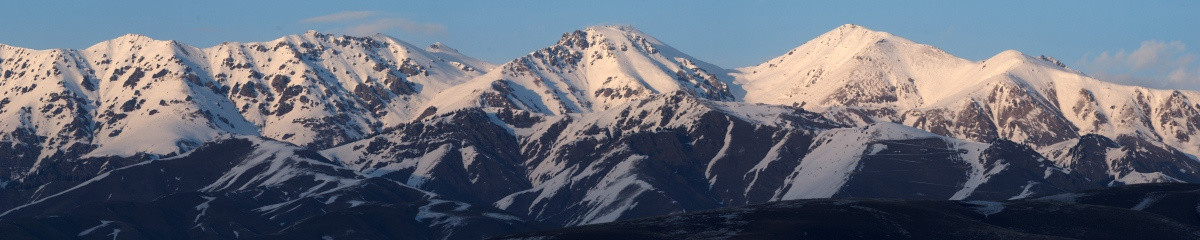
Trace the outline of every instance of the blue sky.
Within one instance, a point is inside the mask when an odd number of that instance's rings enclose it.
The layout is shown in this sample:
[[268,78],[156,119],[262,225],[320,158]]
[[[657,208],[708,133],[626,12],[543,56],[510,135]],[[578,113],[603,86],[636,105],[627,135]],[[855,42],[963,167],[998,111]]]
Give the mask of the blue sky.
[[487,61],[500,63],[556,42],[561,33],[599,24],[629,24],[695,57],[729,68],[753,65],[776,56],[844,23],[853,23],[935,46],[968,60],[982,60],[1009,48],[1031,55],[1054,56],[1074,68],[1109,81],[1155,87],[1200,89],[1200,1],[995,1],[840,1],[822,2],[776,1],[317,1],[272,2],[264,1],[4,1],[5,11],[0,17],[0,43],[31,48],[82,48],[127,33],[137,33],[160,39],[173,39],[204,48],[225,41],[266,41],[311,29],[324,32],[356,34],[375,30],[421,46],[439,41]]

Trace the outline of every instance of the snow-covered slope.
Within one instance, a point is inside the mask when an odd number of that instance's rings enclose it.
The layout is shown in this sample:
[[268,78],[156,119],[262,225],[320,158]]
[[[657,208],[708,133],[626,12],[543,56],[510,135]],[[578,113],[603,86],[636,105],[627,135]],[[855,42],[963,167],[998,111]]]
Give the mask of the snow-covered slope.
[[256,134],[257,128],[243,119],[229,100],[224,97],[219,84],[212,81],[203,70],[203,58],[198,49],[170,41],[159,41],[136,35],[126,35],[119,38],[100,43],[84,50],[31,50],[4,46],[0,54],[6,75],[0,83],[5,90],[0,106],[0,141],[6,142],[7,156],[21,156],[14,159],[3,159],[9,174],[16,178],[36,169],[44,159],[74,159],[86,153],[92,156],[149,154],[164,155],[187,150],[223,135],[234,134]]
[[[932,103],[945,96],[924,96],[919,93],[945,94],[945,92],[920,87],[944,87],[917,83],[937,80],[943,75],[967,70],[971,63],[953,56],[932,46],[921,45],[887,33],[873,31],[857,25],[843,25],[777,57],[759,65],[741,69],[736,74],[747,92],[745,101],[789,105],[796,105],[808,108],[826,107],[835,104],[884,104],[911,108],[920,107],[927,101]],[[973,84],[965,81],[959,85]]]
[[223,95],[222,84],[211,79],[206,72],[207,64],[201,50],[172,41],[155,40],[141,35],[126,35],[112,40],[100,43],[81,51],[89,65],[85,71],[93,71],[98,81],[94,94],[89,100],[98,103],[93,120],[98,123],[93,140],[98,147],[88,155],[99,156],[115,155],[128,156],[139,153],[166,154],[188,150],[225,134],[254,135],[258,129],[241,117],[232,102]]
[[734,100],[733,94],[724,80],[726,70],[693,58],[632,27],[626,26],[596,26],[564,34],[557,43],[506,63],[469,83],[441,93],[430,105],[438,111],[449,111],[472,107],[513,107],[541,113],[552,114],[592,112],[606,109],[652,95],[682,91],[704,98],[719,100]]
[[435,44],[427,51],[396,39],[381,35],[365,37],[335,36],[311,31],[301,35],[294,35],[264,43],[227,43],[205,50],[213,67],[212,76],[230,88],[229,97],[248,120],[261,127],[264,136],[312,147],[323,148],[358,139],[386,127],[409,121],[417,113],[416,109],[436,93],[481,74],[494,65],[461,54],[443,44]]
[[1200,154],[1200,146],[1195,140],[1200,134],[1200,92],[1151,89],[1103,82],[1066,67],[1053,58],[1028,56],[1010,49],[984,61],[973,62],[958,58],[931,46],[919,44],[884,32],[873,31],[857,25],[843,25],[781,56],[759,65],[740,69],[734,75],[747,92],[746,101],[752,102],[798,106],[824,113],[831,118],[845,123],[860,124],[883,121],[901,123],[947,136],[985,142],[1000,138],[1043,147],[1070,140],[1091,133],[1113,138],[1127,135],[1164,143],[1193,155]]
[[415,117],[416,109],[438,92],[482,74],[494,65],[464,55],[440,43],[425,49],[382,35],[367,37],[334,36],[310,31],[268,42],[256,43],[226,43],[206,49],[130,34],[80,50],[36,50],[0,45],[0,122],[0,164],[6,178],[18,179],[36,170],[44,159],[60,160],[86,157],[143,155],[152,157],[177,154],[209,141],[229,135],[258,135],[309,147],[322,148],[359,139],[387,127],[406,122]]
[[41,160],[52,156],[56,158],[76,158],[95,148],[93,144],[94,114],[97,105],[91,100],[96,94],[98,81],[84,66],[91,65],[77,51],[55,50],[41,51],[0,45],[0,157],[0,179],[16,179],[24,175],[31,169],[41,164]]

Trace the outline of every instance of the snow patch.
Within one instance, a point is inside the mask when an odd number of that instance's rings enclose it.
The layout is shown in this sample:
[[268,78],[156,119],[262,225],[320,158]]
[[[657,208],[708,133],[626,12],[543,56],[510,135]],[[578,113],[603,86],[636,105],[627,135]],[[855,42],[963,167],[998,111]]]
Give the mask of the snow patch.
[[975,205],[974,210],[978,213],[983,215],[986,217],[1001,212],[1005,208],[1004,203],[1000,202],[990,201],[965,201],[970,204]]
[[94,226],[83,231],[76,235],[81,237],[89,234],[98,229],[108,226],[108,225],[114,221],[111,221],[101,220],[99,225]]

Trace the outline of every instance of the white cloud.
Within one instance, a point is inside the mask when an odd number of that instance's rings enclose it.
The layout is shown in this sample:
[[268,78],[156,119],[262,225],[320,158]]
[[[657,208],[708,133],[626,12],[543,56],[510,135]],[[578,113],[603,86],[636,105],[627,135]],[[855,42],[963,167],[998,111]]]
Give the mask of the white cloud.
[[424,23],[404,18],[394,17],[387,14],[375,11],[345,11],[336,13],[304,19],[299,22],[304,24],[331,23],[341,28],[335,28],[334,31],[346,34],[362,36],[386,32],[392,30],[399,30],[407,33],[425,35],[442,35],[446,33],[446,27],[438,23]]
[[1093,59],[1084,58],[1081,62],[1082,70],[1099,79],[1119,83],[1161,88],[1200,90],[1200,65],[1196,61],[1199,54],[1188,50],[1185,44],[1179,41],[1166,42],[1155,40],[1142,41],[1140,48],[1128,53],[1124,50],[1116,51],[1115,53],[1103,52]]
[[341,22],[362,19],[376,15],[379,12],[371,11],[344,11],[340,12],[331,14],[304,19],[299,22],[304,23],[320,23]]
[[1151,40],[1149,41],[1143,41],[1141,47],[1129,54],[1127,60],[1135,70],[1144,70],[1150,67],[1157,66],[1160,64],[1170,60],[1169,58],[1175,53],[1183,52],[1187,49],[1182,42],[1176,41],[1168,43],[1160,41]]
[[436,23],[422,23],[407,19],[399,18],[383,18],[368,23],[346,28],[345,32],[354,35],[367,35],[384,32],[393,29],[398,29],[403,32],[427,35],[441,35],[446,33],[446,26]]

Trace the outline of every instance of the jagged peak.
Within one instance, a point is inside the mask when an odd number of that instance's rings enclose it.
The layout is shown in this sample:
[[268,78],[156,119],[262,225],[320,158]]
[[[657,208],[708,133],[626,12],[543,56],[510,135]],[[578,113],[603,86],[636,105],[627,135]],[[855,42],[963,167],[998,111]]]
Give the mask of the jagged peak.
[[[129,33],[112,39],[98,43],[86,49],[90,51],[112,51],[114,50],[121,51],[121,49],[128,50],[134,49],[140,51],[141,48],[159,49],[169,51],[188,51],[184,49],[191,47],[175,40],[160,40],[139,34]],[[168,49],[175,49],[173,50],[166,50]]]
[[29,51],[40,51],[38,50],[32,49],[15,46],[0,43],[0,50],[6,50]]
[[304,31],[303,35],[308,36],[316,36],[327,35],[318,31],[309,29],[311,30]]
[[129,33],[118,37],[101,43],[131,44],[136,45],[142,45],[158,43],[175,44],[181,44],[180,42],[173,40],[163,40],[155,39],[145,35],[137,34],[133,33]]
[[875,31],[860,25],[848,23],[849,24],[844,24],[839,26],[832,31],[858,31],[877,32]]
[[571,47],[587,48],[602,42],[607,42],[618,45],[625,43],[626,45],[637,44],[664,45],[660,41],[630,25],[597,25],[587,27],[581,30],[564,33],[556,45]]
[[1001,52],[986,60],[982,61],[984,63],[1000,64],[1007,63],[1015,63],[1019,64],[1024,63],[1029,63],[1047,66],[1054,68],[1058,68],[1066,70],[1073,71],[1060,61],[1052,57],[1041,55],[1036,57],[1025,54],[1019,51],[1010,49]]
[[381,43],[385,45],[391,45],[405,49],[412,49],[421,50],[413,45],[403,41],[381,33],[378,33],[366,36],[358,36],[341,34],[325,33],[314,30],[308,30],[301,34],[288,35],[266,43],[269,44],[276,44],[280,42],[289,42],[295,44],[302,44],[306,43],[323,46],[341,45],[347,42],[365,43],[373,45],[375,44],[370,42]]
[[1042,60],[1055,65],[1062,68],[1069,69],[1066,65],[1057,59],[1053,57],[1044,55],[1040,55],[1038,58]]
[[364,36],[358,36],[342,34],[328,33],[310,29],[301,34],[285,36],[285,38],[293,36],[298,37],[302,39],[315,39],[325,41],[329,39],[359,38],[370,38],[380,40],[388,37],[381,33],[377,33]]
[[631,25],[616,24],[614,25],[597,25],[586,27],[583,31],[592,32],[610,32],[614,31],[618,32],[635,33],[643,33],[635,27]]
[[331,38],[336,37],[335,34],[324,33],[314,30],[308,30],[303,33],[299,34],[287,35],[275,40],[276,41],[290,41],[311,42],[326,41]]
[[588,41],[588,37],[589,33],[579,30],[574,30],[576,31],[564,33],[556,45],[567,46],[574,46],[578,47],[583,48],[587,47],[590,43]]
[[[0,44],[0,54],[16,53],[23,54],[49,54],[46,56],[58,56],[69,53],[74,50],[68,49],[34,49],[15,46],[3,44]],[[4,61],[1,58],[0,61]]]
[[427,47],[427,51],[434,52],[443,52],[456,53],[460,53],[457,49],[449,47],[444,44],[440,42],[436,42]]
[[588,27],[583,31],[593,34],[599,35],[599,37],[608,38],[619,38],[626,39],[643,38],[648,39],[657,44],[661,44],[658,40],[653,37],[630,25],[598,25]]

